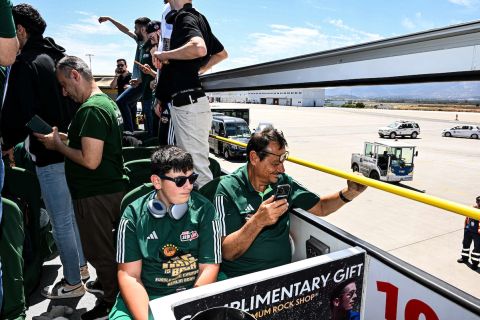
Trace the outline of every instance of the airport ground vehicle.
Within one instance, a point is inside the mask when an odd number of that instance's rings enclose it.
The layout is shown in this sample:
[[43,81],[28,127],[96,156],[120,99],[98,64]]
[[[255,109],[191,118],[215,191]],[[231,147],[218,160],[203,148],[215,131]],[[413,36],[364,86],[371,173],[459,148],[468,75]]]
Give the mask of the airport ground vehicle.
[[[212,120],[211,134],[233,139],[233,140],[245,143],[250,139],[251,133],[247,123],[244,119],[226,116],[215,115]],[[246,157],[246,149],[235,145],[227,144],[210,137],[209,140],[209,147],[214,153],[223,155],[225,159],[242,157]]]
[[386,127],[379,127],[378,133],[381,138],[388,137],[393,139],[400,136],[401,137],[409,136],[414,139],[420,134],[420,128],[418,123],[410,121],[396,121]]
[[408,145],[395,142],[381,143],[373,142],[364,142],[364,153],[353,153],[351,160],[351,167],[353,171],[362,173],[364,175],[373,179],[390,182],[409,181],[413,180],[414,162],[414,157],[418,155],[415,146]]
[[443,130],[441,135],[445,137],[459,137],[466,138],[479,139],[480,137],[480,126],[470,125],[460,125],[452,128]]

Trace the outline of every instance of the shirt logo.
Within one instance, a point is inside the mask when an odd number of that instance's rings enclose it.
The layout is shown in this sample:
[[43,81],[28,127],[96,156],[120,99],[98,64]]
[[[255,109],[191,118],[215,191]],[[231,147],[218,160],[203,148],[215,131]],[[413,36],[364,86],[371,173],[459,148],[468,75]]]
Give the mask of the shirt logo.
[[180,235],[180,240],[183,242],[187,241],[191,241],[197,239],[199,236],[197,231],[183,231]]
[[170,257],[174,256],[178,249],[175,245],[171,244],[168,244],[162,247],[163,253],[166,257]]
[[251,204],[248,204],[246,208],[245,207],[245,212],[248,212],[255,211],[255,210]]
[[158,237],[155,231],[153,231],[147,238],[147,240],[158,240]]

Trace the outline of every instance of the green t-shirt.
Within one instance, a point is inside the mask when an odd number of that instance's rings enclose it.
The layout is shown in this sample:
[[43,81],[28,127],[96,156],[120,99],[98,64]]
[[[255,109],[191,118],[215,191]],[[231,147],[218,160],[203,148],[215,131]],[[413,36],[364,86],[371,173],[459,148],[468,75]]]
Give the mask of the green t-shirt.
[[9,0],[0,0],[0,37],[5,38],[14,38],[16,35],[16,31],[14,22],[12,14],[12,2]]
[[[222,178],[215,191],[214,203],[219,216],[224,217],[226,236],[240,229],[253,214],[255,214],[262,202],[274,194],[278,184],[289,184],[291,189],[288,201],[290,208],[300,208],[306,210],[311,209],[320,199],[317,195],[307,190],[292,178],[285,174],[280,175],[277,183],[271,185],[262,193],[255,191],[248,178],[247,165],[244,165],[228,176]],[[224,260],[220,269],[229,277],[234,277],[286,264],[291,262],[291,248],[289,240],[289,231],[290,223],[288,214],[284,214],[274,225],[267,227],[262,230],[246,252],[234,261]]]
[[221,264],[221,238],[223,234],[222,223],[217,215],[213,206],[206,198],[196,192],[192,192],[188,202],[189,210],[180,220],[175,220],[167,215],[162,218],[154,218],[148,211],[147,203],[155,196],[155,190],[136,200],[125,209],[119,224],[117,242],[117,263],[124,263],[142,260],[142,267],[141,276],[142,282],[150,298],[157,298],[193,287],[199,271],[199,264]]
[[122,150],[122,138],[123,122],[121,114],[117,106],[114,101],[104,94],[97,94],[88,98],[80,107],[76,113],[72,121],[68,131],[69,143],[69,147],[76,149],[81,149],[81,137],[89,137],[104,141],[103,151],[101,163],[95,170],[91,170],[74,162],[67,158],[65,162],[67,182],[73,199],[79,199],[94,196],[114,193],[126,190],[128,179],[124,172]]

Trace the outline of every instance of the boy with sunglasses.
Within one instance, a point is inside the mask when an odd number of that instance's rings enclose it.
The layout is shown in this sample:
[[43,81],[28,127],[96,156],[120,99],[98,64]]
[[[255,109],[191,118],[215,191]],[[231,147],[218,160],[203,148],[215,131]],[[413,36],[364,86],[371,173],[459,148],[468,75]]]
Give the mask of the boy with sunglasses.
[[121,292],[110,315],[110,319],[130,318],[141,319],[153,318],[147,304],[150,300],[180,291],[214,282],[216,281],[221,261],[221,238],[223,234],[223,222],[216,215],[213,205],[197,192],[192,193],[193,185],[198,176],[193,170],[193,160],[190,154],[175,146],[165,146],[152,155],[152,172],[151,181],[155,190],[129,204],[124,211],[120,222],[117,241],[118,280]]

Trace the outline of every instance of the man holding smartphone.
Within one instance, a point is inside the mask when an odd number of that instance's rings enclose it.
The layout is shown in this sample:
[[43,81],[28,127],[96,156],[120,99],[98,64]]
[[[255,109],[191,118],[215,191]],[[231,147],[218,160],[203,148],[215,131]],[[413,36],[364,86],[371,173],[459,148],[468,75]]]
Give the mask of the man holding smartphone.
[[[220,217],[224,217],[226,236],[223,240],[222,247],[223,262],[220,270],[228,277],[234,277],[282,265],[291,262],[291,252],[289,236],[290,221],[287,212],[289,208],[300,208],[318,216],[326,216],[334,212],[365,190],[366,186],[347,180],[347,187],[334,193],[321,197],[311,192],[285,173],[284,162],[288,158],[287,143],[282,133],[276,129],[268,128],[253,134],[247,146],[247,164],[238,169],[230,175],[222,178],[218,184],[211,183],[200,190],[206,196],[214,194],[213,202]],[[276,200],[274,194],[278,195]]]
[[[123,119],[124,131],[128,131],[133,132],[136,128],[136,104],[142,97],[145,88],[145,84],[142,80],[142,73],[138,65],[134,64],[133,67],[133,73],[130,82],[130,86],[121,95],[117,97],[116,102],[122,114]],[[137,46],[135,56],[135,61],[139,61],[147,51],[145,46],[148,42],[146,30],[147,25],[151,20],[147,17],[140,17],[135,20],[133,31],[113,18],[108,16],[102,16],[98,18],[99,23],[110,22],[121,32],[132,38],[136,42]]]

